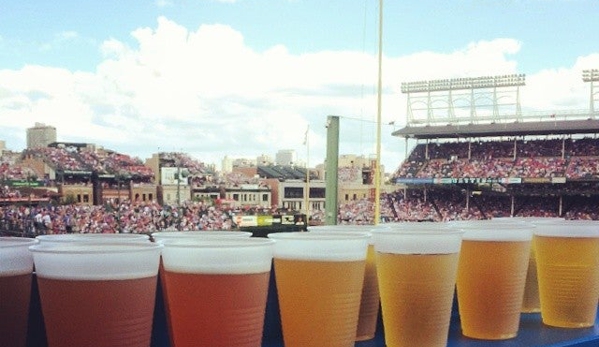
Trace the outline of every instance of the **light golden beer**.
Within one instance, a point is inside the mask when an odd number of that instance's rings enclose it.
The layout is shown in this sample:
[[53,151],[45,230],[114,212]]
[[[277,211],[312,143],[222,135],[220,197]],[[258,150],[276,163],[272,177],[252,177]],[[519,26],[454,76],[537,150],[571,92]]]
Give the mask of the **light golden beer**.
[[271,234],[267,237],[276,239],[274,265],[284,343],[285,347],[353,347],[356,335],[368,243],[369,233],[314,233],[290,232]]
[[[364,280],[361,297],[358,322],[355,341],[364,341],[374,338],[376,332],[380,301],[377,276],[374,245],[371,238],[367,253]],[[309,227],[309,232],[333,232],[337,231],[348,232],[370,232],[377,228],[373,225],[327,225],[325,226]]]
[[355,339],[365,261],[322,261],[275,259],[274,263],[285,346],[293,347],[342,346],[353,346]]
[[462,332],[466,336],[479,339],[499,340],[512,338],[517,336],[523,299],[524,289],[530,255],[531,233],[518,230],[496,228],[492,230],[485,230],[481,233],[465,231],[458,268],[457,289],[459,310]]
[[[527,273],[523,300],[521,312],[524,313],[541,313],[536,261],[534,242],[531,245],[531,251]],[[494,218],[491,222],[510,222],[518,224],[524,223],[528,223],[536,228],[548,223],[554,223],[564,221],[564,218],[554,217],[501,217],[499,218]]]
[[362,290],[360,304],[359,315],[356,336],[356,341],[362,341],[371,339],[375,336],[380,300],[377,275],[376,262],[376,255],[373,244],[368,246],[367,256],[365,266],[364,280]]
[[534,243],[531,243],[531,248],[529,262],[526,279],[521,312],[526,313],[537,313],[541,311],[540,306],[539,288],[538,284],[537,267]]
[[377,253],[377,265],[380,282],[380,289],[385,326],[394,328],[385,330],[386,346],[445,346],[450,322],[450,315],[453,297],[459,252],[448,254],[399,254]]
[[375,243],[377,270],[386,346],[391,347],[446,347],[456,280],[456,274],[462,235],[461,231],[449,230],[441,223],[403,223],[379,232],[372,232]]
[[543,323],[552,326],[568,328],[580,328],[593,326],[595,321],[599,291],[599,223],[595,222],[563,222],[561,227],[544,226],[542,230],[535,232],[534,242],[536,248],[537,264],[541,305],[541,312]]

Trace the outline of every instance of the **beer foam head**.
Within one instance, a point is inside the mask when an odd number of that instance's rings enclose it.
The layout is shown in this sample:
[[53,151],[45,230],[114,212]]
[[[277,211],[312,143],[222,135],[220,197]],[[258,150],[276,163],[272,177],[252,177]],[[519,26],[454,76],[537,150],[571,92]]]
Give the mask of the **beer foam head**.
[[507,226],[520,226],[528,224],[520,218],[494,218],[496,219],[472,220],[467,220],[451,221],[446,223],[447,226],[454,229],[462,229],[466,230],[479,229],[487,229],[496,227]]
[[159,242],[166,239],[193,238],[208,238],[231,237],[242,237],[249,238],[252,234],[251,232],[235,231],[231,231],[220,230],[216,231],[169,231],[155,232],[151,234],[154,241]]
[[473,241],[487,241],[510,242],[522,242],[531,241],[534,228],[536,227],[533,224],[521,222],[490,222],[486,223],[475,223],[471,225],[465,225],[460,228],[465,232],[463,238],[464,240]]
[[562,221],[557,221],[554,223],[547,223],[541,224],[535,229],[534,233],[536,236],[559,237],[599,238],[599,221],[593,220],[564,220]]
[[168,239],[161,241],[164,246],[162,257],[164,269],[170,272],[205,274],[244,274],[270,272],[272,262],[274,241],[263,238],[232,238],[215,238],[201,239],[197,238],[177,239]]
[[500,218],[495,218],[492,220],[499,221],[509,221],[520,222],[531,223],[534,225],[564,221],[565,221],[565,219],[560,217],[498,217]]
[[353,261],[365,259],[369,240],[371,237],[371,233],[365,232],[350,232],[332,231],[330,232],[288,232],[272,233],[267,236],[275,241],[275,252],[274,257],[278,258],[304,260],[332,261]]
[[98,233],[96,234],[90,233],[88,234],[62,234],[40,235],[35,238],[41,241],[40,242],[45,244],[50,242],[54,243],[77,242],[110,242],[141,242],[149,240],[149,235],[145,234],[110,234]]
[[404,254],[445,254],[458,253],[460,250],[463,232],[458,230],[447,229],[440,225],[433,226],[439,223],[425,223],[431,225],[425,226],[420,226],[416,229],[391,228],[373,233],[374,244],[376,251],[381,253]]
[[39,277],[56,279],[73,280],[119,280],[151,277],[157,275],[162,245],[149,242],[118,242],[110,243],[104,242],[98,243],[88,242],[42,243],[29,248],[33,254],[36,273]]
[[28,248],[33,245],[39,242],[38,240],[30,238],[12,237],[0,237],[0,277],[5,276],[9,276],[25,274],[31,274],[33,269],[33,258]]
[[[350,225],[343,224],[339,225],[330,225],[316,226],[308,227],[308,231],[311,232],[354,232],[362,233],[367,232],[371,232],[376,230],[380,227],[373,225]],[[370,238],[369,241],[370,244],[373,244],[372,238]]]

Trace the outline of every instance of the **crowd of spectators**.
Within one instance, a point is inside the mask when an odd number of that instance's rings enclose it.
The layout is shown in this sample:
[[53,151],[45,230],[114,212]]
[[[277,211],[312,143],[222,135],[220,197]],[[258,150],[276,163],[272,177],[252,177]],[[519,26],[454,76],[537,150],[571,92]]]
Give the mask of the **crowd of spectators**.
[[[599,219],[598,200],[591,195],[585,197],[585,192],[595,188],[582,182],[576,183],[571,180],[587,180],[590,185],[599,175],[599,140],[594,138],[563,139],[428,143],[418,144],[396,173],[396,177],[423,178],[464,177],[499,178],[510,177],[537,178],[566,177],[569,181],[561,186],[562,192],[578,197],[565,205],[565,211],[561,212],[562,205],[552,187],[536,184],[516,184],[502,187],[517,196],[515,204],[511,194],[476,194],[447,186],[410,189],[403,189],[381,196],[380,211],[384,221],[439,221],[481,219],[513,216],[548,217],[562,216],[568,219]],[[14,230],[32,234],[81,232],[86,233],[149,233],[163,229],[198,230],[232,229],[236,227],[234,215],[240,213],[266,213],[270,211],[242,211],[230,207],[203,202],[187,201],[180,206],[160,205],[155,202],[133,202],[124,200],[106,203],[100,206],[44,204],[36,206],[26,205],[6,205],[0,208],[0,230]],[[100,173],[123,173],[140,177],[153,177],[152,171],[143,165],[140,159],[109,151],[92,151],[85,149],[50,147],[25,150],[22,154],[5,152],[0,161],[0,176],[4,181],[28,179],[32,174],[29,169],[19,166],[18,157],[33,156],[53,164],[58,170],[93,171]],[[218,176],[207,166],[183,153],[159,153],[161,165],[188,168],[192,184],[223,183],[236,185],[257,183],[257,179],[237,174]],[[374,224],[374,203],[366,198],[339,205],[337,220],[341,224]],[[342,181],[361,179],[360,170],[342,169],[338,172]],[[20,191],[3,184],[0,188],[0,198],[19,198]],[[325,222],[324,211],[310,211],[310,220],[314,225]]]
[[[150,233],[162,230],[228,230],[236,228],[235,215],[246,214],[275,213],[277,209],[245,210],[203,202],[187,201],[180,206],[172,205],[161,206],[155,202],[131,202],[125,200],[119,203],[110,203],[100,206],[76,205],[42,205],[38,206],[10,205],[0,207],[0,231],[9,231],[26,234],[83,233]],[[443,221],[484,219],[515,216],[520,217],[560,217],[559,198],[554,196],[529,196],[519,197],[514,205],[510,197],[499,195],[467,195],[463,191],[452,189],[406,189],[381,195],[380,212],[383,221],[388,222]],[[339,205],[337,224],[374,224],[374,203],[367,199],[359,199]],[[561,213],[561,217],[568,219],[599,219],[599,211],[596,207],[599,203],[599,197],[577,197],[568,202],[566,211]],[[311,224],[321,224],[325,222],[324,211],[312,211],[310,217]]]
[[394,174],[394,178],[439,178],[443,177],[460,178],[468,177],[489,178],[505,178],[509,177],[534,178],[566,177],[568,179],[584,179],[595,178],[599,176],[599,166],[596,160],[599,156],[599,139],[594,138],[570,139],[551,139],[533,140],[462,142],[422,143],[417,145],[410,155],[400,166]]
[[191,230],[231,230],[234,226],[233,215],[239,211],[232,209],[214,206],[203,202],[186,202],[179,206],[168,205],[162,206],[154,202],[147,202],[133,203],[126,200],[120,203],[106,204],[101,206],[79,205],[47,205],[37,206],[11,205],[0,207],[0,230],[29,234],[92,233],[151,233],[157,231],[169,229],[186,231]]

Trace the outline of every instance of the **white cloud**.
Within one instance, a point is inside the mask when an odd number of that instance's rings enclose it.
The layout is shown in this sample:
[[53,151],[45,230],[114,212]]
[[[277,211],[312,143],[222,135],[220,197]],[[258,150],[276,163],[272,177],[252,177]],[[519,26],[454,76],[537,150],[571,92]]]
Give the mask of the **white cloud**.
[[[310,165],[323,162],[326,151],[326,130],[324,126],[328,115],[341,115],[340,152],[370,156],[375,151],[376,87],[377,57],[363,52],[341,51],[325,51],[299,55],[291,54],[283,44],[257,52],[247,45],[241,33],[226,25],[203,25],[195,30],[190,30],[162,16],[155,28],[139,28],[131,33],[137,44],[129,45],[115,38],[105,39],[100,48],[105,57],[94,73],[84,73],[49,67],[27,66],[19,70],[0,70],[0,117],[12,120],[0,126],[3,133],[16,131],[22,134],[37,121],[56,126],[61,141],[91,142],[135,156],[146,157],[157,150],[183,150],[208,163],[219,163],[224,155],[254,157],[261,154],[274,155],[278,149],[296,149],[301,159],[307,151],[302,144],[306,127],[310,125]],[[388,123],[394,120],[399,128],[405,121],[406,101],[399,89],[401,82],[444,78],[519,73],[516,57],[522,45],[518,40],[502,39],[472,43],[451,53],[425,52],[399,57],[384,56],[383,71],[384,91],[382,113],[383,134],[382,159],[388,170],[394,170],[404,154],[404,141],[390,136],[393,129]],[[528,76],[522,102],[535,109],[551,109],[558,106],[578,107],[588,105],[588,96],[580,79],[581,67],[599,66],[599,58],[595,55],[581,58],[571,66]],[[24,143],[6,143],[11,148],[24,147]]]

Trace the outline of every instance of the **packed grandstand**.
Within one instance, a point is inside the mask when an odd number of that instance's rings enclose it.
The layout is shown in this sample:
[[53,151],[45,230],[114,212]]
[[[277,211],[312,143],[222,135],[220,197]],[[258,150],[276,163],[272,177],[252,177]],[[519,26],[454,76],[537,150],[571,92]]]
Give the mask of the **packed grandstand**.
[[[439,221],[481,219],[512,216],[559,217],[570,219],[599,219],[599,139],[595,137],[568,137],[557,138],[494,140],[490,139],[430,141],[417,144],[404,162],[400,164],[392,179],[398,184],[395,192],[381,194],[381,215],[384,221]],[[146,233],[166,229],[190,230],[235,229],[234,216],[240,213],[278,213],[278,207],[250,210],[217,205],[206,201],[185,201],[180,205],[161,205],[154,201],[131,201],[126,199],[98,205],[62,204],[50,199],[41,203],[4,204],[1,208],[0,229],[5,233],[37,234],[48,233],[89,232],[93,233],[114,232]],[[29,155],[49,157],[51,162],[69,172],[110,172],[127,170],[143,181],[152,181],[152,175],[138,160],[122,154],[113,153],[102,158],[58,148],[44,148],[14,153],[4,152],[0,166],[0,176],[4,181],[29,179],[31,174],[30,170],[21,166],[19,159]],[[338,224],[373,224],[374,202],[366,198],[339,205]],[[21,189],[2,185],[0,198],[23,196]],[[200,163],[191,161],[187,164],[197,173],[215,174]],[[311,211],[311,224],[323,223],[324,211]],[[238,174],[217,178],[225,183],[231,177],[236,183],[241,179]],[[61,184],[40,177],[43,185]]]
[[[337,212],[337,224],[375,224],[375,212],[380,222],[469,220],[503,217],[562,217],[568,219],[599,219],[599,114],[593,107],[597,94],[591,89],[591,107],[589,111],[525,115],[521,113],[519,88],[525,86],[525,74],[403,83],[402,92],[408,96],[407,125],[391,134],[409,140],[416,141],[411,151],[393,174],[376,205],[373,194],[340,203]],[[187,230],[236,229],[239,215],[273,215],[305,212],[284,210],[279,206],[244,206],[220,203],[213,196],[222,196],[226,188],[250,184],[264,189],[268,179],[301,181],[306,175],[306,171],[275,167],[261,167],[252,175],[239,171],[223,175],[201,161],[179,152],[158,153],[155,165],[124,154],[84,144],[53,143],[43,148],[27,149],[21,152],[3,151],[0,161],[0,232],[26,235],[79,232],[90,233],[149,233],[164,229]],[[155,186],[161,184],[157,173],[165,168],[177,173],[176,201],[165,203]],[[210,187],[215,194],[206,199],[180,199],[179,184],[181,167],[185,170],[189,184],[194,187]],[[338,183],[361,181],[365,172],[372,173],[375,168],[340,167],[337,172]],[[56,187],[87,187],[88,201],[69,201]],[[147,192],[120,195],[123,181],[131,187],[150,187]],[[310,210],[309,224],[323,224],[325,210]],[[302,198],[301,188],[295,188],[293,198]],[[593,87],[599,80],[585,79]],[[469,102],[464,103],[464,95],[470,95]]]

